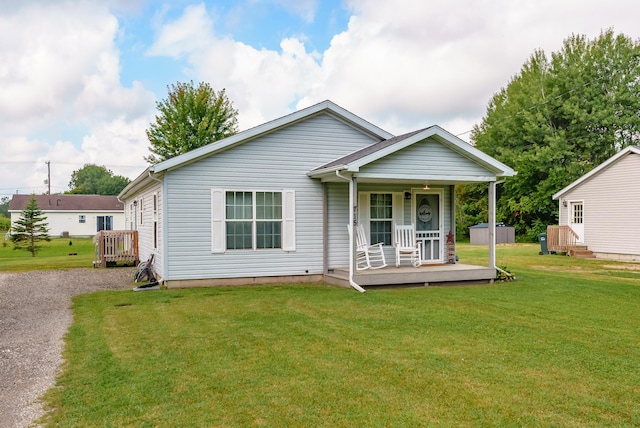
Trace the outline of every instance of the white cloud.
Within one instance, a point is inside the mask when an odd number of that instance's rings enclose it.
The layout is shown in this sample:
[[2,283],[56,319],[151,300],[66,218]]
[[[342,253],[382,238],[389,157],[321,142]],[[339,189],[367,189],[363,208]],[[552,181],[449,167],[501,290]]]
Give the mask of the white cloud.
[[[81,1],[74,2],[27,1],[0,13],[0,121],[0,145],[4,152],[0,160],[0,194],[11,194],[16,190],[41,193],[47,189],[42,182],[46,176],[46,161],[51,161],[52,191],[65,191],[71,172],[86,163],[126,165],[135,164],[138,173],[144,166],[142,157],[147,146],[144,131],[154,111],[155,95],[135,81],[129,89],[120,83],[119,53],[114,41],[119,30],[118,20],[105,8],[91,2]],[[69,137],[60,137],[61,130],[75,136],[78,141],[69,141]],[[136,174],[129,170],[128,176]]]
[[161,27],[154,44],[148,49],[147,54],[154,56],[169,56],[175,59],[179,59],[184,55],[202,49],[206,49],[212,42],[211,37],[213,33],[213,22],[206,9],[205,4],[199,4],[186,8],[182,16],[172,22],[166,23]]
[[[229,97],[240,112],[239,117],[242,128],[247,128],[290,112],[292,105],[305,93],[309,90],[309,81],[319,80],[320,67],[316,61],[317,53],[307,53],[302,42],[294,38],[282,40],[279,51],[260,49],[223,37],[217,37],[211,24],[211,17],[203,5],[187,8],[181,17],[162,26],[155,42],[147,52],[151,55],[168,55],[174,57],[186,57],[198,79],[209,82],[213,88],[218,90],[225,88]],[[181,41],[200,40],[193,43]]]
[[[408,0],[396,2],[377,0],[351,0],[346,3],[352,13],[347,30],[334,36],[328,49],[321,53],[305,51],[304,37],[284,39],[279,51],[254,48],[215,33],[215,19],[202,7],[186,10],[182,18],[161,28],[154,54],[183,55],[192,67],[195,75],[218,88],[226,87],[229,95],[240,111],[241,127],[245,128],[324,99],[331,99],[394,133],[398,133],[437,123],[456,133],[466,132],[480,120],[492,95],[504,86],[536,49],[543,48],[548,54],[559,49],[564,39],[574,32],[596,38],[601,29],[612,27],[635,38],[638,33],[629,0],[614,0],[604,9],[598,1],[519,1],[469,2],[465,0],[437,1]],[[312,1],[300,4],[300,10],[312,11],[316,5]],[[293,2],[273,0],[284,7],[292,7]],[[172,43],[171,40],[199,42]]]

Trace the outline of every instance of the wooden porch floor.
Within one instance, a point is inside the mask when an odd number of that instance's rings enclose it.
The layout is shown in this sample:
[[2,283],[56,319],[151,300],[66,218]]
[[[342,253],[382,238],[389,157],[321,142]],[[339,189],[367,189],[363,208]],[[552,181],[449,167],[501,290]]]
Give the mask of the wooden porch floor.
[[[363,287],[370,286],[413,285],[426,286],[430,285],[461,284],[473,282],[480,282],[491,283],[496,277],[496,270],[486,267],[462,264],[445,264],[441,265],[424,265],[419,267],[403,266],[398,268],[393,265],[380,269],[372,269],[354,272],[354,282]],[[335,268],[329,270],[329,273],[325,274],[325,281],[332,284],[349,287],[348,276],[348,268]]]

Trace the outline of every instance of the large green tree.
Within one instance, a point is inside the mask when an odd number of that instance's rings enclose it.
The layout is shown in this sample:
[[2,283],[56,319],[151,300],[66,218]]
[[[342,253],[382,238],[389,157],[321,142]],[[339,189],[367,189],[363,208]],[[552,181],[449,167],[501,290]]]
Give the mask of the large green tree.
[[178,83],[168,86],[168,97],[157,103],[158,113],[147,131],[147,136],[151,144],[149,148],[152,154],[144,158],[147,162],[154,164],[187,152],[235,134],[238,126],[237,117],[238,112],[226,95],[224,89],[217,92],[207,83],[200,83],[196,88],[192,82],[186,83]]
[[73,171],[69,185],[70,190],[66,193],[77,194],[114,195],[118,195],[130,181],[128,178],[115,174],[104,166],[100,166],[93,164],[85,164],[82,168]]
[[[640,143],[640,44],[623,35],[616,35],[609,29],[592,41],[581,35],[573,35],[564,41],[562,49],[549,57],[541,50],[534,52],[518,74],[490,100],[483,122],[474,128],[471,139],[476,147],[514,168],[519,173],[499,186],[498,219],[513,224],[519,234],[533,238],[550,224],[557,224],[557,203],[550,196],[589,171],[624,147]],[[459,212],[464,230],[475,222],[486,221],[487,202],[486,186],[470,185],[460,189]]]
[[14,244],[14,249],[23,249],[29,251],[33,258],[39,248],[38,241],[50,241],[47,219],[40,209],[34,195],[33,194],[29,201],[25,207],[21,212],[19,218],[14,223],[11,230],[11,238]]

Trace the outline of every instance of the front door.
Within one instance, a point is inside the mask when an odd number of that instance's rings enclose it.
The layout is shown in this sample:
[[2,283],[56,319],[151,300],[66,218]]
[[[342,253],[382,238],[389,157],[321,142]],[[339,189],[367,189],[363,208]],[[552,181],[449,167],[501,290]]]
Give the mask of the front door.
[[572,230],[578,235],[577,242],[582,244],[584,241],[584,205],[583,201],[571,201],[568,214],[569,216],[569,224]]
[[443,261],[442,248],[442,217],[441,206],[442,196],[440,192],[434,191],[417,191],[412,199],[414,201],[412,219],[416,228],[416,239],[421,247],[421,255],[423,263],[435,263]]

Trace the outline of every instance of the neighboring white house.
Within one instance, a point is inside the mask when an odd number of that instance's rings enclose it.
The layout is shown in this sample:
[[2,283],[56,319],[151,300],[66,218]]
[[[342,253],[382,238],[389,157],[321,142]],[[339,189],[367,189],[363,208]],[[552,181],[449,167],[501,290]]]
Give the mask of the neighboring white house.
[[[463,266],[448,265],[453,244],[447,244],[447,235],[455,232],[455,186],[462,183],[488,182],[490,221],[495,234],[495,182],[515,174],[513,170],[437,126],[432,126],[399,136],[394,136],[331,102],[326,101],[149,167],[120,193],[119,198],[125,202],[126,228],[138,230],[140,259],[145,260],[153,252],[155,273],[170,287],[224,284],[248,284],[281,281],[327,281],[360,289],[360,285],[495,279],[495,244],[489,246],[489,266],[465,270]],[[393,224],[414,224],[425,268],[391,268],[375,270],[380,275],[373,279],[373,272],[353,271],[354,245],[346,227],[350,222],[363,224],[370,242],[383,242],[388,261],[394,259]]]
[[629,146],[563,189],[553,195],[553,200],[559,200],[559,226],[569,226],[576,234],[578,243],[583,244],[599,258],[633,261],[640,260],[640,227],[638,227],[638,214],[640,210],[640,147]]
[[[87,195],[64,194],[60,195],[34,195],[40,209],[47,218],[47,222],[50,230],[49,234],[53,237],[60,236],[87,237],[94,236],[99,230],[123,230],[125,226],[124,221],[124,204],[115,196]],[[25,208],[32,196],[24,194],[14,194],[9,206],[12,224],[20,217],[21,211]]]

